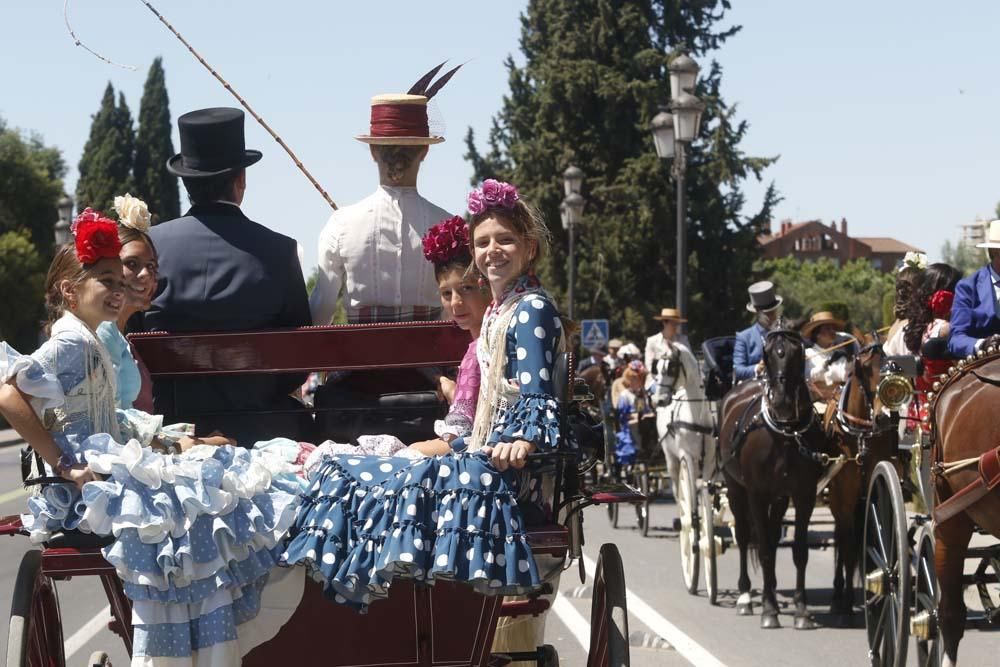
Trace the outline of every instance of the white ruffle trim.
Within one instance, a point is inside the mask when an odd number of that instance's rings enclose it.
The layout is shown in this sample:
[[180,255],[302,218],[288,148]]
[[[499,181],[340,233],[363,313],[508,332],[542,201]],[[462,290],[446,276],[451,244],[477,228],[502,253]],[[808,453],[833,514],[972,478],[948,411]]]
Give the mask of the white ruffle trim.
[[17,388],[29,397],[30,403],[35,412],[41,419],[45,410],[61,406],[65,401],[65,396],[60,382],[55,374],[46,372],[39,362],[30,356],[21,354],[0,340],[0,382],[7,383],[14,377]]

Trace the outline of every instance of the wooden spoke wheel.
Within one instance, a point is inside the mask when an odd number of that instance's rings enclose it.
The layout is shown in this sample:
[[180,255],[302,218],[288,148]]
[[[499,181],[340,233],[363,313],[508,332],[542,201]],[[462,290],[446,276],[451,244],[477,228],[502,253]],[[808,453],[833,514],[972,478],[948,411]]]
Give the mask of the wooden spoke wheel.
[[698,499],[691,460],[687,455],[682,455],[679,461],[676,497],[680,523],[680,528],[678,533],[682,572],[685,588],[691,595],[695,595],[698,589],[700,561],[699,556],[699,546],[700,528],[698,518]]
[[591,617],[591,635],[587,667],[628,667],[630,663],[628,619],[624,572],[620,554],[616,545],[607,543],[601,546],[594,577]]
[[25,553],[19,566],[12,599],[8,632],[7,667],[61,667],[65,666],[64,647],[58,598],[54,582],[41,571],[41,550],[32,550]]
[[934,557],[934,538],[931,524],[926,524],[920,527],[915,537],[914,566],[914,613],[910,622],[911,633],[914,637],[918,667],[939,667],[942,661],[943,647],[937,626],[937,615],[938,593]]
[[637,475],[637,486],[646,498],[644,502],[635,504],[635,509],[637,520],[642,536],[648,536],[649,528],[649,519],[650,497],[653,489],[652,476],[647,466],[643,465]]
[[863,547],[865,614],[870,664],[882,667],[903,667],[906,663],[910,612],[911,586],[910,551],[907,532],[907,520],[900,481],[891,461],[882,461],[874,468],[866,499]]
[[715,525],[717,514],[714,507],[715,495],[711,493],[710,484],[701,484],[698,494],[700,500],[699,507],[700,531],[699,550],[702,561],[706,591],[709,602],[713,606],[717,604],[718,589],[717,582],[717,557],[721,540],[716,534]]

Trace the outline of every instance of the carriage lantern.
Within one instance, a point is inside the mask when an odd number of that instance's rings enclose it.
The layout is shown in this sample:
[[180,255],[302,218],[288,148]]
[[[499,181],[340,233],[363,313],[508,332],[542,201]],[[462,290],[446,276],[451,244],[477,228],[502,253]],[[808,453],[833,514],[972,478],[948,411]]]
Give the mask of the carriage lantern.
[[887,409],[894,412],[906,404],[911,400],[914,390],[912,382],[902,371],[900,367],[894,362],[889,362],[882,370],[882,376],[877,389],[878,397]]

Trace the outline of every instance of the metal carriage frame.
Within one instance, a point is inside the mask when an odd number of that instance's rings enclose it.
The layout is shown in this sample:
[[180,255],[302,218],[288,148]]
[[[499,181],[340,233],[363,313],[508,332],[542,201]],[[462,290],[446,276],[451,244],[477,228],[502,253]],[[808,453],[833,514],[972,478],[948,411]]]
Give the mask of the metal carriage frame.
[[[248,652],[244,665],[271,664],[295,654],[300,664],[413,667],[500,666],[514,660],[529,660],[543,667],[558,665],[557,651],[548,644],[523,653],[491,654],[493,638],[499,618],[541,614],[549,608],[553,585],[546,583],[540,593],[516,599],[482,596],[466,586],[442,581],[431,585],[402,580],[395,582],[389,599],[375,603],[365,616],[325,600],[319,584],[308,580],[298,608],[276,637]],[[442,367],[457,367],[468,346],[468,335],[449,322],[416,322],[302,328],[297,330],[193,334],[138,334],[130,340],[154,379],[218,375]],[[66,533],[24,554],[12,600],[7,662],[10,667],[60,667],[65,664],[57,584],[77,576],[100,576],[113,615],[108,627],[122,638],[127,653],[132,653],[131,605],[114,570],[104,559],[101,550],[110,540],[80,533]],[[593,450],[581,458],[581,452],[532,455],[531,465],[543,467],[555,475],[554,514],[526,531],[533,551],[567,561],[583,556],[582,510],[589,505],[640,501],[634,490],[615,484],[587,485],[585,473],[601,454]],[[602,545],[595,575],[588,667],[629,665],[628,626],[623,563],[616,545]],[[554,375],[563,411],[563,429],[572,428],[566,416],[580,391],[572,381],[572,356],[562,355]],[[352,639],[332,654],[314,655],[302,651],[307,639],[333,632]],[[0,535],[24,535],[18,516],[0,518]],[[89,664],[105,664],[108,656],[94,653]],[[393,628],[393,641],[386,641],[386,627]]]

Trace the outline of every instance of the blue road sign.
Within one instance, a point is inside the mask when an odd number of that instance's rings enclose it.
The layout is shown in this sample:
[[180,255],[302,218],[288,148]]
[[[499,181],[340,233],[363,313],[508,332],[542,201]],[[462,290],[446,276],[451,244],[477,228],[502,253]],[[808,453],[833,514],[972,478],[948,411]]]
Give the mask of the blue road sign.
[[607,344],[609,337],[609,323],[607,319],[584,319],[582,322],[582,343],[584,348],[589,349]]

